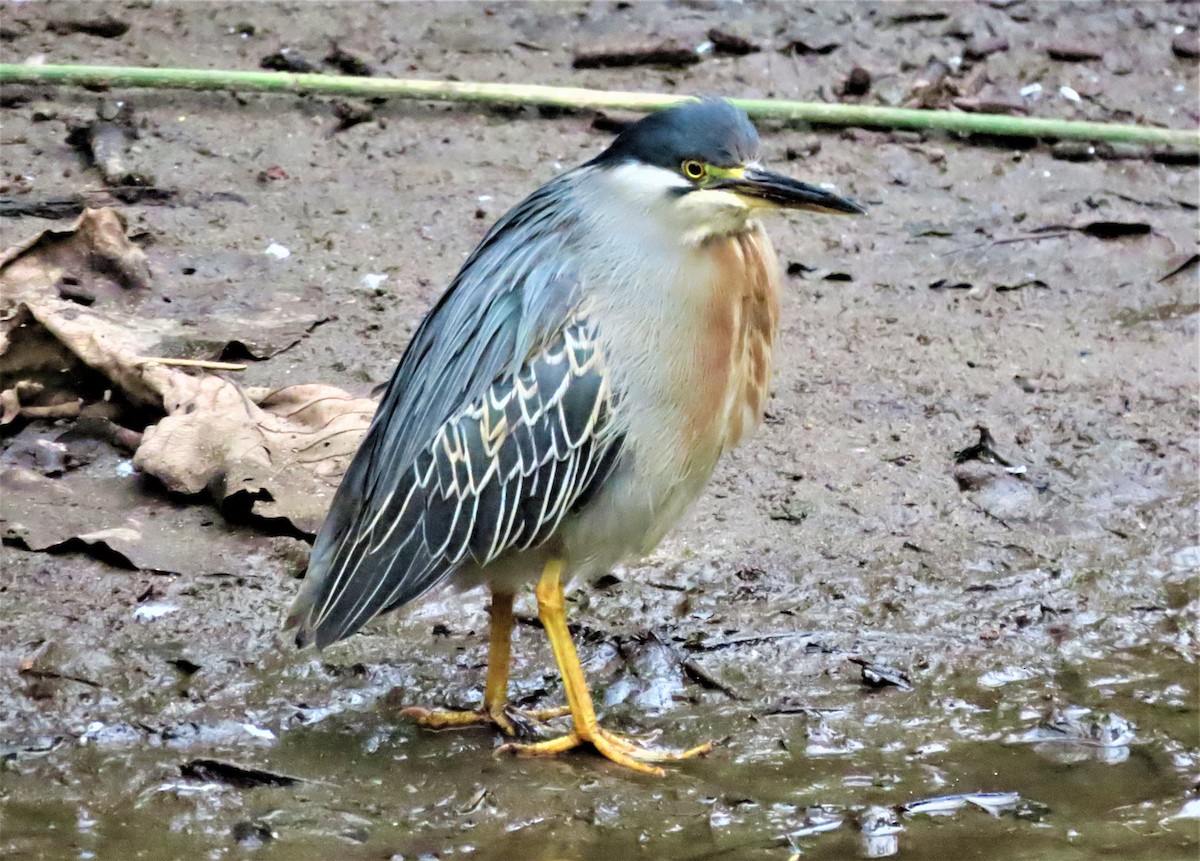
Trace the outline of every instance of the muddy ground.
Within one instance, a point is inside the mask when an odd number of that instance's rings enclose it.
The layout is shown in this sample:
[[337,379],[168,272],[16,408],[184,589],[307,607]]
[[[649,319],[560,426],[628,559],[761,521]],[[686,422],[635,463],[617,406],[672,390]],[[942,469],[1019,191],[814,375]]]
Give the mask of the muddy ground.
[[[603,719],[614,729],[660,732],[665,745],[723,739],[715,753],[651,780],[581,753],[546,762],[494,757],[492,732],[427,733],[398,718],[403,704],[477,702],[485,659],[485,599],[441,594],[320,654],[297,653],[278,631],[308,546],[295,527],[168,492],[132,468],[128,452],[69,421],[16,419],[3,427],[3,572],[0,576],[0,854],[7,858],[789,859],[900,853],[908,858],[1196,858],[1200,773],[1197,660],[1198,484],[1197,167],[1185,154],[1081,151],[1025,142],[761,125],[766,163],[808,181],[827,182],[871,208],[863,219],[792,216],[770,226],[789,273],[774,395],[758,438],[722,463],[703,501],[650,560],[574,590],[572,617]],[[150,284],[75,298],[105,312],[179,324],[160,354],[252,359],[236,380],[255,387],[322,381],[364,396],[386,380],[415,325],[491,222],[541,182],[600,151],[612,134],[594,115],[232,93],[108,92],[13,86],[3,92],[3,245],[20,241],[77,212],[79,198],[120,210],[151,264]],[[970,5],[772,4],[5,4],[0,11],[3,60],[252,68],[282,49],[321,68],[334,43],[383,75],[570,84],[618,89],[835,100],[856,65],[869,73],[869,92],[841,97],[870,104],[990,104],[1031,114],[1196,127],[1195,4],[1048,4],[1017,1]],[[136,138],[122,153],[129,170],[164,194],[111,190],[72,132],[118,101],[131,105]],[[758,51],[705,50],[694,65],[572,69],[576,54],[676,38],[686,47],[705,44],[713,27],[746,38]],[[514,698],[531,704],[562,698],[550,654],[526,596],[515,643]],[[126,548],[74,538],[117,527],[140,537]],[[975,449],[981,424],[1009,468]],[[11,478],[20,470],[43,479],[36,497]],[[858,660],[882,665],[883,686],[870,685]],[[124,412],[136,432],[157,416]],[[30,528],[52,536],[31,552]]]

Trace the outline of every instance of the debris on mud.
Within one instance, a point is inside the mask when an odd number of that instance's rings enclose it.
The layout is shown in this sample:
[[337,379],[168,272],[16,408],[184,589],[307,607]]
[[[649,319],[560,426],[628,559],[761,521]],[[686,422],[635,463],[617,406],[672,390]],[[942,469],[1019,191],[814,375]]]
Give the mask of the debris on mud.
[[1200,31],[1192,30],[1178,35],[1172,40],[1171,47],[1173,53],[1178,57],[1184,59],[1195,59],[1200,57]]
[[1014,517],[1034,515],[1038,492],[1027,482],[1027,466],[1014,464],[995,451],[994,441],[988,428],[980,423],[976,427],[980,437],[977,443],[956,453],[952,473],[960,490],[971,494],[972,501],[978,508],[1002,523]]
[[150,186],[154,184],[153,178],[133,170],[126,163],[127,152],[137,138],[133,105],[129,101],[110,101],[106,100],[100,104],[93,119],[70,123],[67,142],[82,151],[86,157],[99,171],[105,183],[110,186]]
[[292,787],[302,782],[300,778],[279,774],[261,769],[245,767],[213,759],[197,758],[180,765],[180,773],[184,777],[204,782],[214,782],[221,783],[241,789],[247,789],[264,786],[283,787]]
[[758,43],[728,30],[716,28],[711,28],[707,34],[709,41],[713,44],[713,49],[716,53],[734,56],[742,56],[760,51],[761,47]]
[[840,86],[840,92],[842,96],[851,97],[860,97],[866,95],[871,89],[871,76],[869,72],[860,66],[854,66]]
[[1071,42],[1054,43],[1047,46],[1045,50],[1050,59],[1069,62],[1080,62],[1103,59],[1104,49],[1098,46],[1088,44],[1084,42]]
[[1010,46],[1008,40],[1002,37],[978,33],[973,36],[964,48],[964,59],[975,61],[981,60],[993,54],[1008,51]]
[[330,136],[349,129],[359,124],[374,120],[374,111],[368,104],[341,99],[336,99],[331,104],[331,110],[338,123],[326,134]]
[[781,52],[803,56],[808,55],[814,55],[823,56],[832,53],[842,46],[841,39],[827,37],[821,38],[815,38],[810,35],[803,36],[785,36]]
[[329,54],[324,57],[324,62],[342,74],[351,76],[370,77],[376,74],[372,64],[357,54],[335,43]]
[[693,47],[685,45],[678,41],[670,39],[648,44],[627,46],[618,48],[609,47],[589,48],[577,51],[572,63],[574,69],[586,69],[617,68],[650,65],[671,68],[685,68],[700,62],[704,57]]
[[995,449],[995,441],[988,427],[982,424],[977,424],[975,428],[979,435],[979,440],[973,445],[956,452],[954,459],[956,464],[964,464],[974,461],[978,461],[989,464],[995,464],[1008,469],[1014,468],[1012,463],[1001,456]]
[[111,14],[106,13],[94,17],[68,18],[57,18],[47,22],[47,29],[61,35],[68,35],[74,33],[79,33],[96,36],[107,39],[119,38],[130,30],[130,23]]
[[295,49],[289,46],[283,46],[277,51],[261,58],[260,63],[261,68],[271,71],[287,72],[299,74],[320,72],[319,66],[306,58]]
[[891,686],[896,687],[903,691],[913,691],[913,685],[907,673],[894,667],[856,656],[852,656],[847,659],[861,668],[861,676],[863,684],[869,688],[876,689]]
[[867,858],[880,858],[892,856],[899,852],[899,835],[906,829],[894,809],[874,804],[862,811],[858,816],[861,842],[861,855]]

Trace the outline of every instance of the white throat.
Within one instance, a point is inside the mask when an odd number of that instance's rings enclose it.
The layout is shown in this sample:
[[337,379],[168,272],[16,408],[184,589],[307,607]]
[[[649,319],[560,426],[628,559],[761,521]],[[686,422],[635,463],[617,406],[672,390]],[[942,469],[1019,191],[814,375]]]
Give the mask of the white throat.
[[697,189],[683,177],[671,170],[639,163],[627,163],[607,170],[601,184],[606,195],[611,195],[612,202],[626,208],[631,218],[642,216],[681,240],[685,245],[697,245],[710,237],[735,233],[749,229],[753,210],[741,197],[726,191]]

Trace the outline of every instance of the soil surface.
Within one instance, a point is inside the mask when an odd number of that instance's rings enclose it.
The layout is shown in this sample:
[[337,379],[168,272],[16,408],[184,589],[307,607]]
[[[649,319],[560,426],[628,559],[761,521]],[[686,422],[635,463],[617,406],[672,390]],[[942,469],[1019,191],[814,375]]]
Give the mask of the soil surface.
[[[1194,859],[1200,846],[1200,688],[1197,675],[1198,465],[1197,169],[1189,154],[760,124],[767,165],[863,201],[867,217],[787,216],[769,226],[788,273],[773,401],[758,437],[722,462],[704,499],[651,559],[573,589],[570,616],[603,720],[614,730],[657,733],[670,746],[720,739],[713,754],[646,779],[582,752],[547,761],[494,757],[491,731],[424,732],[398,716],[405,704],[476,704],[481,694],[487,623],[485,596],[439,594],[319,654],[296,651],[278,629],[308,552],[303,528],[166,491],[132,467],[128,451],[72,420],[18,418],[3,426],[0,610],[0,854],[7,858],[777,859],[901,855],[917,858]],[[0,243],[14,245],[91,205],[117,208],[151,264],[149,283],[76,298],[96,310],[179,323],[165,355],[249,360],[237,381],[250,387],[321,381],[365,397],[386,381],[413,329],[492,222],[542,182],[602,150],[620,116],[256,94],[9,87],[3,92]],[[1197,4],[731,4],[699,3],[425,4],[7,3],[0,12],[2,59],[255,69],[264,61],[442,79],[549,83],[615,89],[1020,110],[1032,115],[1197,126]],[[521,598],[512,698],[524,705],[561,702],[562,693],[530,596]],[[117,175],[83,153],[98,114],[124,122]],[[689,50],[648,54],[659,64],[573,69],[573,60],[671,40]],[[134,524],[147,529],[137,552],[86,537]],[[23,528],[64,531],[38,553]],[[25,493],[15,474],[36,473],[48,495]],[[138,432],[159,417],[126,411],[125,427]]]

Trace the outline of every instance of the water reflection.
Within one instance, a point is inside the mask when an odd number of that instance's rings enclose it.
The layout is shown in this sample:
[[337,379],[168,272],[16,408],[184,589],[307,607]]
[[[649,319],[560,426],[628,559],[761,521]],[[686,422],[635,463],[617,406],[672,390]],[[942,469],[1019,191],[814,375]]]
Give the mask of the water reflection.
[[1054,710],[1036,726],[1024,732],[1010,735],[1004,739],[1009,744],[1031,744],[1037,753],[1055,762],[1066,764],[1094,760],[1111,765],[1125,762],[1130,756],[1130,745],[1136,742],[1136,726],[1130,721],[1114,713],[1094,714],[1087,708],[1069,706]]
[[881,858],[897,854],[899,850],[899,835],[904,829],[897,813],[892,807],[871,806],[864,811],[860,819],[861,853],[864,858]]

